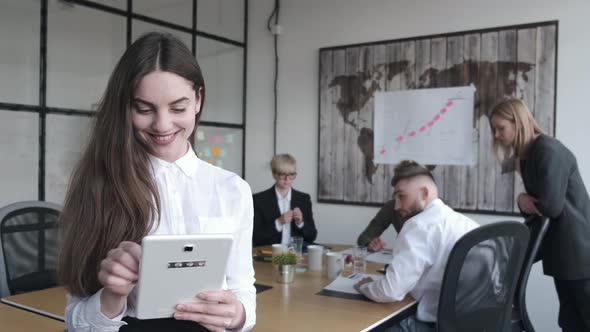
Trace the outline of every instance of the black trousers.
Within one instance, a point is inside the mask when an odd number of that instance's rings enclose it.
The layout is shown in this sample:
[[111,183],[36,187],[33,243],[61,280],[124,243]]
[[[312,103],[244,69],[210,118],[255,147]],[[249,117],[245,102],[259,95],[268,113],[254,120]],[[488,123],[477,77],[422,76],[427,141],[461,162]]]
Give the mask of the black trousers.
[[123,326],[119,329],[119,332],[165,332],[169,331],[180,332],[207,332],[208,330],[196,322],[179,320],[173,318],[153,319],[142,320],[132,317],[127,316],[122,319],[128,324]]
[[590,331],[590,279],[576,280],[562,280],[554,279],[555,284],[560,304],[559,315],[559,325],[564,332]]

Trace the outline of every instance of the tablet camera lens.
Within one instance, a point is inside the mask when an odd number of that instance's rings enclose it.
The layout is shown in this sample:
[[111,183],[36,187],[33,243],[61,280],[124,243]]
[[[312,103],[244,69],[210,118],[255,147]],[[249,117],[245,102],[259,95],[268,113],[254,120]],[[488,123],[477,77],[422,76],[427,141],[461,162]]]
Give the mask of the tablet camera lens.
[[185,245],[184,248],[184,252],[192,252],[194,248],[194,246],[192,245]]

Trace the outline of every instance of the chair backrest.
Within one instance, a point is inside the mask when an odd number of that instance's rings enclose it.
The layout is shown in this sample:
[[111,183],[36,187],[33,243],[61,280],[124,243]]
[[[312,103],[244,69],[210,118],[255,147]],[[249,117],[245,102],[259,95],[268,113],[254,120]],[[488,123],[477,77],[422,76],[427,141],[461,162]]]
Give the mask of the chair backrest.
[[57,222],[61,206],[54,203],[39,201],[26,201],[10,204],[0,209],[0,294],[3,296],[56,286],[57,282],[56,274],[58,233]]
[[526,290],[530,273],[533,265],[539,260],[539,252],[550,222],[549,217],[531,216],[525,221],[525,225],[529,228],[530,236],[530,241],[527,249],[523,266],[517,286],[515,295],[514,306],[515,315],[513,315],[512,319],[513,330],[531,332],[535,331],[528,315],[526,304]]
[[455,245],[450,253],[443,279],[439,302],[437,321],[437,331],[441,332],[486,331],[503,331],[509,326],[513,299],[529,239],[529,232],[527,227],[522,223],[514,221],[506,221],[489,224],[475,229],[464,235]]

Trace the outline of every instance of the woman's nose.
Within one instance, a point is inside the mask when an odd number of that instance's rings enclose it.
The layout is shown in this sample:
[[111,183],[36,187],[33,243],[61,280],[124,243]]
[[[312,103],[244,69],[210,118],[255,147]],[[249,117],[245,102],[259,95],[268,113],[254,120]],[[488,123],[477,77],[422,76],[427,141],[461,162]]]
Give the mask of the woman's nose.
[[167,133],[171,128],[172,121],[168,113],[168,112],[163,111],[159,111],[157,112],[156,112],[154,120],[152,124],[152,127],[155,131],[163,133]]

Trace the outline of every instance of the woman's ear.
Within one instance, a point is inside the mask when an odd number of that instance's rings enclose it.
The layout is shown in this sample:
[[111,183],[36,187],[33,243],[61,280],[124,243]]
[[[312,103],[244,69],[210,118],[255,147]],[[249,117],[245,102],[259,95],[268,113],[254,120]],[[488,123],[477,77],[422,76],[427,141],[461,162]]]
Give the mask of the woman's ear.
[[201,111],[202,105],[202,87],[199,87],[197,91],[196,92],[196,97],[195,110],[195,114],[197,114]]

